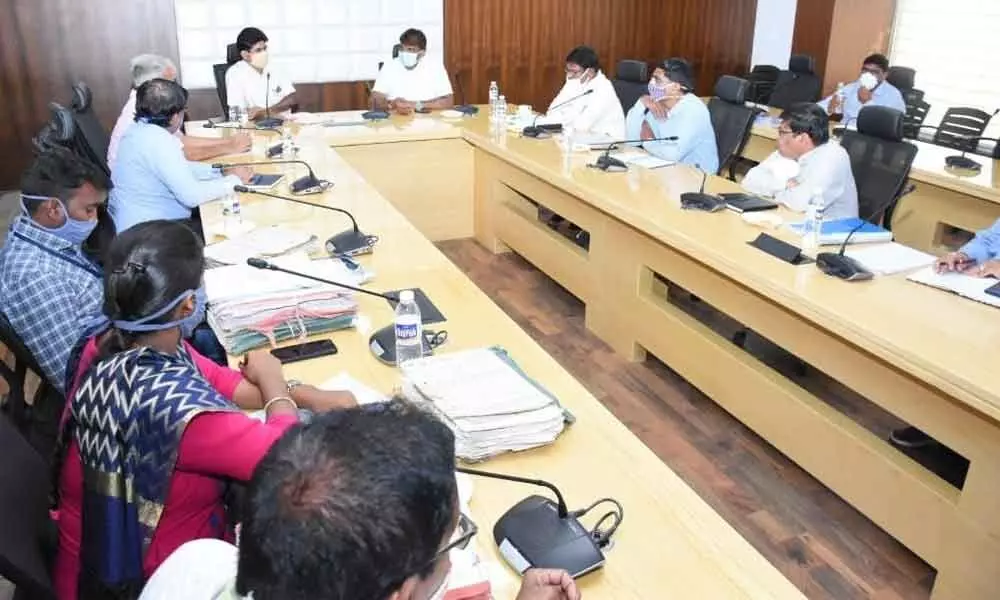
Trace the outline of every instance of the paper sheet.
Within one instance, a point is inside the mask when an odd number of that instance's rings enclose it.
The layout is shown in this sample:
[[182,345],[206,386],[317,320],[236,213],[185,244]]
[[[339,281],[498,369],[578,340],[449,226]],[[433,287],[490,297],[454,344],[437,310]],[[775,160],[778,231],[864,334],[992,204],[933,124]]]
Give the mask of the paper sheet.
[[994,278],[980,278],[952,272],[946,273],[937,273],[932,265],[909,276],[908,280],[951,292],[972,300],[1000,308],[1000,298],[985,293],[986,289],[998,283]]
[[248,258],[257,257],[267,258],[281,255],[303,247],[316,240],[315,236],[300,232],[276,226],[262,227],[205,247],[205,256],[217,262],[230,265],[239,264],[244,264]]
[[882,244],[874,244],[859,248],[849,247],[845,254],[861,263],[868,270],[879,275],[890,275],[910,271],[931,265],[935,260],[934,256],[894,242]]
[[662,159],[646,152],[638,151],[630,152],[612,152],[610,156],[631,165],[637,166],[649,169],[654,169],[669,166],[677,163],[676,162]]
[[360,405],[373,404],[388,401],[388,397],[354,378],[346,372],[341,372],[318,386],[320,389],[333,391],[334,390],[348,391],[354,394],[355,397]]

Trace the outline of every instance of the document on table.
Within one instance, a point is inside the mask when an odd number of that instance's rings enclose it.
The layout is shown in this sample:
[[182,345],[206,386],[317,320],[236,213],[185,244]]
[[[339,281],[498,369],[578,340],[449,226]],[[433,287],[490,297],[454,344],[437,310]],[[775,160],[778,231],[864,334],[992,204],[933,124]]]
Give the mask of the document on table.
[[937,273],[934,267],[928,267],[909,276],[908,280],[954,293],[960,296],[982,303],[996,307],[1000,307],[1000,298],[986,293],[986,289],[998,283],[996,279],[974,277],[958,273]]
[[662,159],[646,152],[636,151],[631,152],[612,152],[610,156],[631,165],[637,166],[649,169],[654,169],[673,165],[677,162]]
[[318,386],[321,389],[331,391],[348,391],[353,393],[359,405],[375,404],[388,401],[388,397],[354,378],[346,372],[342,372]]
[[878,275],[889,275],[911,271],[933,264],[935,260],[934,256],[894,242],[880,244],[873,244],[862,247],[846,249],[845,254],[861,263],[868,270]]
[[205,247],[205,257],[220,263],[231,265],[236,264],[244,264],[248,258],[257,257],[268,258],[303,249],[316,240],[316,236],[276,226],[257,228],[249,232]]
[[[258,269],[242,263],[207,270],[204,276],[206,292],[209,303],[217,303],[226,300],[259,298],[290,291],[314,289],[342,289],[295,275],[274,271]],[[283,268],[353,286],[358,286],[370,280],[374,276],[371,272],[361,268],[351,271],[340,260],[310,260],[307,255],[299,253],[273,259],[272,263]]]

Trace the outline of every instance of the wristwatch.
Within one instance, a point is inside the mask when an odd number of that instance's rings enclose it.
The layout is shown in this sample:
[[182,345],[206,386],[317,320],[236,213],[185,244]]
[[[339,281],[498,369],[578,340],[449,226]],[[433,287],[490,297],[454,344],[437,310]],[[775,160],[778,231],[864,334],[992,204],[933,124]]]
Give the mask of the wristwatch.
[[304,384],[300,381],[295,379],[289,379],[286,383],[286,390],[290,397],[293,393],[293,390],[298,387]]

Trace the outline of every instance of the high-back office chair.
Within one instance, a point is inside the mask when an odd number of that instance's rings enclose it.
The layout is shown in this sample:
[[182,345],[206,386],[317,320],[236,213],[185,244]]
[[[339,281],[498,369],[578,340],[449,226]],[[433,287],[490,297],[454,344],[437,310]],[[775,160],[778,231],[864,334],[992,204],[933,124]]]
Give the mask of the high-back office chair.
[[51,562],[57,543],[57,534],[48,514],[50,479],[50,470],[45,460],[24,438],[6,415],[0,414],[0,477],[0,551],[0,575],[16,586],[14,600],[49,600],[54,598],[50,573]]
[[767,105],[769,103],[771,95],[777,83],[780,72],[779,67],[772,65],[755,65],[746,78],[750,84],[750,89],[747,95],[747,99],[755,103]]
[[[402,50],[402,43],[397,43],[393,46],[391,55],[393,60],[397,59],[399,55]],[[380,72],[384,65],[384,61],[380,61],[378,64],[378,69]]]
[[72,87],[72,99],[71,103],[72,115],[76,125],[77,134],[74,139],[82,156],[86,157],[95,164],[102,167],[106,172],[110,173],[107,163],[107,156],[110,136],[98,119],[92,107],[92,93],[89,87],[83,82],[79,82]]
[[[904,114],[886,106],[865,106],[859,113],[857,131],[845,131],[840,142],[850,157],[852,169],[858,191],[859,217],[876,222],[882,219],[886,228],[891,226],[891,214],[908,178],[913,161],[917,153],[917,146],[903,140]],[[888,208],[881,212],[880,207],[892,199]]]
[[982,110],[969,107],[952,107],[947,110],[941,122],[937,127],[933,139],[934,144],[955,149],[974,153],[979,145],[979,140],[968,141],[968,139],[982,136],[993,115]]
[[621,60],[617,65],[615,78],[612,83],[623,109],[627,113],[635,104],[642,95],[647,93],[649,77],[648,66],[644,61],[634,60]]
[[915,70],[909,67],[897,66],[891,66],[886,76],[886,81],[904,93],[915,88]]
[[719,158],[719,175],[728,169],[730,178],[735,180],[734,161],[741,153],[750,135],[756,111],[746,106],[745,101],[751,85],[747,80],[727,75],[720,78],[715,87],[715,96],[709,100],[708,107],[716,139]]
[[780,73],[769,103],[772,106],[785,109],[798,102],[815,102],[819,100],[822,87],[822,82],[815,72],[815,60],[809,55],[792,55],[789,61],[789,69]]
[[53,146],[71,147],[73,138],[76,134],[76,125],[71,112],[56,103],[50,103],[49,107],[51,115],[49,120],[32,140],[32,144],[37,152],[42,152]]
[[235,43],[227,45],[226,53],[226,62],[213,64],[213,73],[215,81],[217,94],[221,104],[222,113],[228,120],[228,96],[226,86],[226,73],[231,66],[242,59]]

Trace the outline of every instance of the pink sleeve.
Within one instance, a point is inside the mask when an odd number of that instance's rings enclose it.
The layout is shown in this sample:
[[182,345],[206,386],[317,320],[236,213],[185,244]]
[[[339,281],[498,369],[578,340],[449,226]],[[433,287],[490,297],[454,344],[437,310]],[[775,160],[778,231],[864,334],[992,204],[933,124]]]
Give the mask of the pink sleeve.
[[181,439],[176,466],[179,470],[206,475],[230,477],[242,481],[247,481],[258,463],[274,442],[298,422],[296,416],[282,414],[270,418],[264,424],[239,412],[212,412],[196,416],[186,428]]
[[185,340],[184,345],[194,361],[198,370],[211,386],[221,395],[229,400],[233,400],[236,389],[243,380],[242,374],[238,371],[230,368],[221,366],[201,354]]

